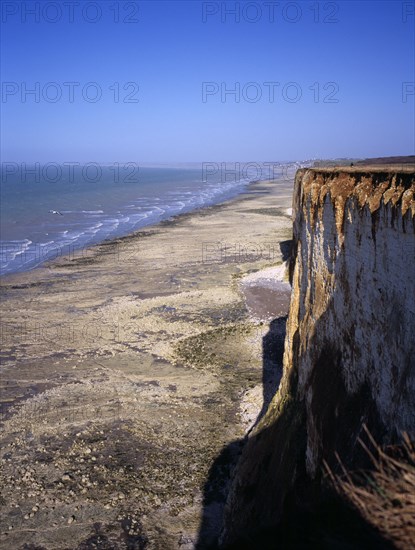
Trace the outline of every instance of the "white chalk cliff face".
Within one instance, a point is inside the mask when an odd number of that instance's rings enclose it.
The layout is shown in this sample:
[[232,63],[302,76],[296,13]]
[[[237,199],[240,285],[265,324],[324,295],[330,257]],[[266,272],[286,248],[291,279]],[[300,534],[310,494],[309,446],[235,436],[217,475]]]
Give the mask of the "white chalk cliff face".
[[[383,438],[392,439],[403,430],[415,431],[415,225],[414,174],[378,170],[369,174],[355,169],[341,171],[305,169],[297,174],[294,197],[294,220],[295,264],[292,278],[293,290],[287,332],[285,363],[286,375],[293,368],[298,370],[297,399],[304,400],[306,417],[306,463],[308,475],[314,476],[321,467],[321,458],[340,448],[346,456],[353,450],[355,439],[364,420]],[[299,345],[292,345],[297,337]]]
[[301,169],[297,172],[293,200],[293,252],[290,271],[292,290],[285,345],[284,372],[280,387],[266,414],[244,448],[229,495],[222,540],[226,543],[234,541],[243,532],[277,524],[283,512],[286,498],[321,476],[323,459],[331,465],[336,464],[335,453],[339,454],[346,466],[355,466],[359,452],[358,440],[365,422],[379,443],[393,442],[404,430],[415,436],[415,173],[407,169],[397,170],[378,167]]

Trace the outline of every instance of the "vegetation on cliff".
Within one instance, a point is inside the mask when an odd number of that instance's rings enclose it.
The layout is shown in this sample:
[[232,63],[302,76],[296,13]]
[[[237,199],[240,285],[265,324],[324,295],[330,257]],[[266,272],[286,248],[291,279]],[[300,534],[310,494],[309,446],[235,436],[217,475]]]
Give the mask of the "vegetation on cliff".
[[375,528],[398,549],[407,550],[414,548],[415,538],[415,444],[410,439],[407,433],[403,434],[403,444],[396,446],[392,446],[382,449],[375,441],[366,429],[371,445],[369,449],[361,439],[362,444],[371,460],[371,468],[367,470],[361,470],[349,472],[342,466],[342,474],[334,475],[330,467],[326,463],[326,468],[332,482],[341,497],[355,508],[367,522]]

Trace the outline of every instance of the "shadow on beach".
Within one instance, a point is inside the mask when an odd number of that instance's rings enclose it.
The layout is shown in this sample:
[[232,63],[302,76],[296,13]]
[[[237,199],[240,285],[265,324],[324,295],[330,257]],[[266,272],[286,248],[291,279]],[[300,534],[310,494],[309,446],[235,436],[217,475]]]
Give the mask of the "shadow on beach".
[[273,397],[278,389],[282,375],[282,364],[287,316],[271,321],[268,331],[262,340],[262,369],[263,403],[260,413],[244,438],[232,442],[224,448],[210,468],[208,479],[204,488],[203,515],[195,550],[211,550],[219,548],[218,541],[223,524],[224,509],[228,494],[231,476],[240,455],[250,433],[264,415]]

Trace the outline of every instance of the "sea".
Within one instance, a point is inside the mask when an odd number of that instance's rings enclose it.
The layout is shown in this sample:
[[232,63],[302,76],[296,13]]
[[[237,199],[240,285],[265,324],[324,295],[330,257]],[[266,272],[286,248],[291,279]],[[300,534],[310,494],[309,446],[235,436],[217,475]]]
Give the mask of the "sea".
[[291,177],[299,162],[279,162],[259,163],[253,162],[157,164],[119,163],[63,163],[31,164],[11,162],[1,164],[0,271],[2,275],[34,269],[45,261],[68,255],[106,240],[126,235],[146,226],[155,224],[179,214],[222,202],[244,192],[251,181]]

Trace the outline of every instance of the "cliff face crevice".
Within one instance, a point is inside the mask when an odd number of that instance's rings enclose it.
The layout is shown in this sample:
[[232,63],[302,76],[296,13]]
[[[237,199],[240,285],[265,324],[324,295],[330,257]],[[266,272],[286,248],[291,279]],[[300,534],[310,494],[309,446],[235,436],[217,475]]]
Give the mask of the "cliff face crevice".
[[290,267],[292,293],[285,345],[284,372],[280,387],[267,412],[246,445],[235,475],[228,501],[223,540],[226,544],[236,539],[240,533],[278,524],[289,496],[316,483],[321,476],[323,459],[335,468],[335,453],[339,454],[347,467],[358,465],[361,457],[357,440],[365,423],[379,442],[387,444],[398,440],[403,430],[415,436],[415,207],[415,174],[408,170],[364,169],[364,167],[337,169],[303,169],[296,173],[293,202],[293,254]]

